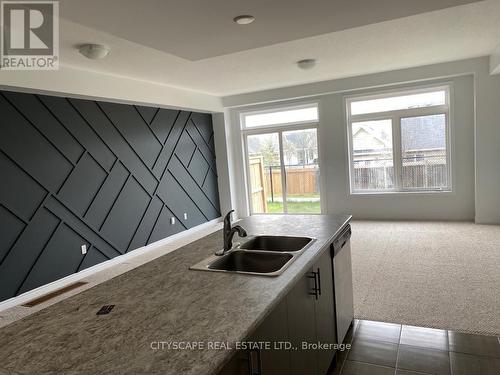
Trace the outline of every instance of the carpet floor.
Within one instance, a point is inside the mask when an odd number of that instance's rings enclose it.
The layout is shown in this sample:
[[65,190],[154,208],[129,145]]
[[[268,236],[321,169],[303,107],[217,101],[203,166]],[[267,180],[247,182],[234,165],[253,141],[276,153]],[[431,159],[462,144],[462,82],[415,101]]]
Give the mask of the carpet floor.
[[500,335],[500,226],[475,225],[471,223],[360,221],[353,221],[352,226],[352,258],[355,318],[461,331],[489,335]]

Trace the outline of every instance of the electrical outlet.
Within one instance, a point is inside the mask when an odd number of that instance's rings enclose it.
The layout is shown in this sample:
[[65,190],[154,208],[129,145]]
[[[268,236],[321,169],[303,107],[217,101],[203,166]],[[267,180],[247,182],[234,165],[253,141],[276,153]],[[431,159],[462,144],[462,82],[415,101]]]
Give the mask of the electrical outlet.
[[87,253],[87,245],[85,244],[81,246],[81,252],[83,255]]
[[170,222],[171,225],[174,225],[176,221],[175,222],[175,217],[171,217]]
[[188,217],[187,213],[184,213],[184,220],[187,220],[188,218]]

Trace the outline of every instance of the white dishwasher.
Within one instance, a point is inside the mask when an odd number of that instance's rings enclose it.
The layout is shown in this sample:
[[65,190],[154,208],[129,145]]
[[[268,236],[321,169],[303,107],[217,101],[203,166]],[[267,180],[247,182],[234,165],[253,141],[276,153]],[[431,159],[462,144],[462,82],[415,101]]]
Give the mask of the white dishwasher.
[[351,228],[349,224],[334,241],[332,244],[334,280],[335,306],[336,316],[337,338],[338,344],[343,343],[347,332],[354,319],[353,300],[352,266],[351,261],[351,251],[350,246]]

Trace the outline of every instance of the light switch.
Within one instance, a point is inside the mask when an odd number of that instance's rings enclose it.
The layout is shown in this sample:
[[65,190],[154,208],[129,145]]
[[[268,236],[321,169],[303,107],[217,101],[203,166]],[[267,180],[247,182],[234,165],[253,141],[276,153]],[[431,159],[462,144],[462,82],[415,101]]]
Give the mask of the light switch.
[[184,220],[187,220],[188,218],[188,217],[187,213],[184,213]]
[[175,223],[175,217],[171,217],[170,222],[171,225],[174,225]]
[[83,255],[87,253],[87,245],[85,244],[81,246],[81,252]]

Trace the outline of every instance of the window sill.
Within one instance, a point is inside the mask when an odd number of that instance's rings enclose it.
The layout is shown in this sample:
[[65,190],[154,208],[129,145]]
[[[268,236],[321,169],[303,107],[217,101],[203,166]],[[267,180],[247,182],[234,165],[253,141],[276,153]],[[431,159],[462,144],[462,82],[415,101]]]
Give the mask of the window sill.
[[350,192],[349,195],[352,196],[379,196],[390,195],[388,196],[395,195],[453,195],[456,193],[452,190],[426,190],[424,191],[378,191],[356,192]]

